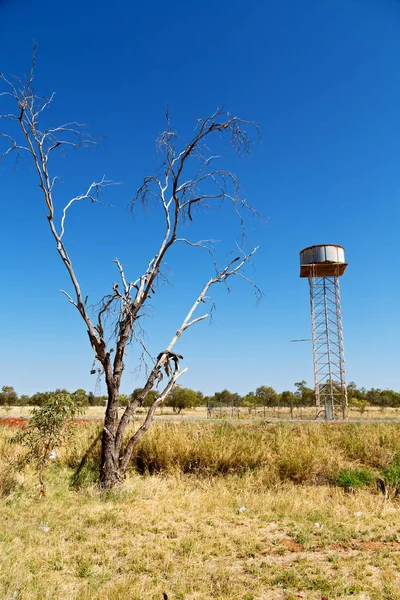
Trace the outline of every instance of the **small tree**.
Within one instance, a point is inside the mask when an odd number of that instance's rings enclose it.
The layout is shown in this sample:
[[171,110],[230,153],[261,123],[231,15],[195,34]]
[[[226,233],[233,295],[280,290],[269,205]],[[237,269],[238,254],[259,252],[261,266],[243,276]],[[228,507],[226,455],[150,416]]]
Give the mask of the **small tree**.
[[264,406],[271,407],[276,405],[279,399],[277,392],[270,386],[261,386],[257,388],[255,393],[257,398],[257,402]]
[[143,397],[143,388],[135,388],[131,396],[131,398],[135,403],[138,399],[139,403],[138,406],[144,408],[150,408],[154,402],[158,399],[160,393],[156,390],[151,390]]
[[0,394],[0,406],[7,408],[18,403],[18,396],[13,387],[12,386],[8,386],[4,385],[6,386],[2,386]]
[[220,408],[224,407],[229,408],[232,416],[233,416],[235,410],[239,410],[239,406],[241,399],[240,394],[232,392],[226,389],[225,389],[220,392],[215,393],[212,399],[213,403],[220,406]]
[[281,403],[283,407],[284,406],[291,408],[290,409],[291,418],[293,418],[293,411],[294,407],[296,404],[297,399],[294,393],[290,391],[283,391],[280,395],[281,399]]
[[196,391],[196,401],[195,406],[198,407],[203,406],[207,404],[206,399],[206,398],[202,392],[200,391]]
[[71,394],[72,399],[74,399],[79,406],[86,407],[88,406],[88,395],[86,391],[81,388],[80,388],[76,390]]
[[365,413],[366,409],[369,405],[368,401],[364,400],[366,399],[361,399],[353,398],[351,400],[350,406],[356,410],[358,410],[362,416]]
[[251,411],[256,409],[257,405],[257,397],[253,391],[251,391],[240,399],[240,406],[242,407],[246,407],[248,410],[249,415],[251,415]]
[[[2,116],[2,123],[10,122],[11,129],[0,133],[7,143],[3,157],[13,153],[26,153],[32,161],[47,210],[47,219],[56,249],[69,276],[72,287],[71,293],[63,292],[78,312],[84,323],[95,358],[100,363],[107,385],[107,403],[103,428],[100,479],[102,486],[113,487],[124,477],[134,448],[151,425],[156,410],[170,394],[178,379],[188,370],[181,368],[182,356],[173,349],[181,337],[191,327],[208,318],[213,307],[210,291],[217,284],[224,283],[236,276],[248,280],[241,271],[257,249],[247,253],[240,250],[222,267],[218,266],[211,240],[192,240],[182,230],[185,223],[189,225],[196,217],[197,209],[209,210],[212,204],[229,203],[243,227],[243,211],[255,212],[245,200],[239,196],[239,185],[237,177],[229,171],[215,166],[218,156],[208,151],[213,138],[226,138],[241,155],[250,152],[250,141],[245,130],[246,122],[222,110],[204,119],[198,119],[194,135],[187,143],[183,143],[172,127],[167,113],[166,129],[158,137],[158,148],[164,160],[157,174],[146,176],[135,197],[141,204],[157,203],[164,217],[164,228],[155,254],[151,257],[144,272],[132,279],[128,278],[118,258],[115,262],[120,283],[111,283],[108,291],[90,312],[88,306],[88,299],[83,292],[66,245],[64,236],[69,212],[76,203],[84,201],[99,202],[99,192],[113,183],[104,177],[90,184],[86,191],[73,197],[63,207],[57,207],[57,176],[52,173],[52,159],[55,152],[83,146],[92,148],[94,141],[76,121],[45,129],[41,125],[41,117],[54,98],[54,94],[45,100],[34,92],[34,56],[31,71],[23,80],[6,78],[2,73],[0,78],[6,86],[2,96],[10,105]],[[130,401],[119,420],[121,378],[125,368],[124,358],[129,344],[136,340],[142,347],[145,355],[150,356],[141,334],[143,316],[150,297],[156,293],[158,283],[163,277],[163,266],[175,245],[183,245],[187,250],[195,248],[207,252],[213,263],[214,273],[203,286],[169,343],[153,358],[142,391]],[[143,405],[146,397],[156,386],[160,386],[160,392],[149,407],[143,424],[125,441],[126,430],[138,406]],[[196,311],[208,306],[205,311],[196,316]],[[213,220],[219,216],[214,212]]]
[[307,386],[307,381],[303,380],[295,383],[296,392],[294,393],[297,401],[297,405],[299,406],[300,410],[300,416],[302,416],[302,407],[311,406],[315,406],[316,401],[315,394],[314,390],[308,387]]
[[21,443],[29,449],[25,460],[33,464],[38,474],[41,495],[45,496],[45,484],[44,477],[45,471],[51,458],[51,453],[62,446],[69,436],[71,432],[72,424],[74,418],[83,411],[83,407],[79,403],[76,398],[72,398],[69,394],[59,393],[52,396],[48,396],[38,408],[33,408],[26,429],[19,431],[13,439],[13,441]]
[[23,406],[28,406],[30,403],[30,396],[28,395],[23,394],[19,396],[18,401],[18,405],[22,407]]
[[174,412],[180,414],[182,410],[194,407],[198,399],[197,394],[195,391],[189,388],[184,388],[177,385],[172,391],[168,397],[166,401],[166,405],[172,407]]

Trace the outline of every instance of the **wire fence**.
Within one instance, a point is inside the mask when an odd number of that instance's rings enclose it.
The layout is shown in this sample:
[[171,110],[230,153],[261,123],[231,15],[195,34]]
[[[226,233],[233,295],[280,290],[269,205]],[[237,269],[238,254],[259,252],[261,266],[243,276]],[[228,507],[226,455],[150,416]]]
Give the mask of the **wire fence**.
[[276,419],[298,420],[304,419],[308,420],[316,418],[316,406],[304,406],[300,405],[284,406],[277,403],[273,405],[267,404],[260,404],[248,406],[244,406],[233,402],[218,402],[208,401],[207,406],[207,418],[235,419],[263,419],[261,420]]

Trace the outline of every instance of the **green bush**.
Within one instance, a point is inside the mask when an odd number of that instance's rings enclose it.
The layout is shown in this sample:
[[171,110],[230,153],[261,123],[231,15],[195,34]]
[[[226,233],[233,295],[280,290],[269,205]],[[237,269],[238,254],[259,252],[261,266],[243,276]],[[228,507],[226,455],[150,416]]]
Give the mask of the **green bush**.
[[360,489],[373,483],[375,479],[372,473],[369,469],[361,467],[351,469],[353,468],[344,468],[339,472],[336,483],[340,486],[348,490],[353,490]]
[[386,487],[396,494],[396,495],[400,493],[400,461],[396,458],[388,467],[381,472],[381,477]]
[[41,495],[45,495],[44,474],[50,460],[57,457],[55,450],[60,448],[67,440],[72,432],[73,419],[84,411],[79,399],[65,393],[58,393],[44,398],[43,403],[32,410],[26,429],[20,430],[11,441],[24,445],[28,451],[24,460],[33,464],[37,472],[40,484]]

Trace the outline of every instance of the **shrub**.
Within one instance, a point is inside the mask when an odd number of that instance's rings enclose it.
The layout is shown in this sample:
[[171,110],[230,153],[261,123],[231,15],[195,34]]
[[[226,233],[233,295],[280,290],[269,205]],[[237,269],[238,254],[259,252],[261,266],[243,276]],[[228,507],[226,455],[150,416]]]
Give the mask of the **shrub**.
[[381,477],[387,489],[391,490],[397,496],[400,492],[400,461],[396,458],[388,467],[381,472]]
[[197,402],[197,396],[196,392],[190,389],[177,386],[174,389],[168,397],[165,403],[167,406],[172,407],[174,412],[180,414],[183,409],[191,408],[195,406]]
[[63,444],[70,435],[73,418],[83,412],[83,408],[76,400],[66,393],[59,393],[45,398],[41,406],[32,410],[30,419],[26,428],[18,432],[14,437],[12,441],[16,443],[20,443],[29,449],[25,459],[26,462],[31,462],[37,471],[40,484],[41,495],[45,495],[44,473],[48,465],[52,453]]
[[351,469],[353,468],[344,468],[339,472],[336,483],[340,486],[348,490],[353,490],[360,489],[373,483],[375,479],[373,475],[369,469],[361,467]]

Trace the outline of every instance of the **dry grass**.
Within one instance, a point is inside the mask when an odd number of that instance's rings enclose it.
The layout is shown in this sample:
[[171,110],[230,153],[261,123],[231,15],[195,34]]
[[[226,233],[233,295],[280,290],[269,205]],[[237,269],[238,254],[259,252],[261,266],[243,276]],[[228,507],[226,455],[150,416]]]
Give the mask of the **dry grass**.
[[[360,600],[400,599],[400,511],[397,499],[387,499],[373,489],[350,494],[337,487],[304,483],[315,479],[315,474],[334,451],[340,458],[330,457],[331,464],[371,463],[371,469],[387,463],[399,449],[400,427],[395,425],[329,426],[271,426],[267,428],[204,426],[199,432],[195,426],[163,425],[156,427],[140,451],[154,454],[158,446],[157,461],[168,450],[165,472],[143,477],[132,471],[119,492],[103,495],[91,484],[77,489],[70,486],[73,470],[88,443],[89,432],[94,435],[94,426],[80,426],[74,442],[50,469],[47,497],[39,501],[35,476],[28,468],[16,473],[15,466],[22,450],[6,441],[13,433],[0,426],[0,597],[5,599],[100,600],[162,600],[164,592],[170,600],[275,600],[353,598]],[[223,475],[211,477],[206,469],[197,469],[198,476],[182,474],[181,466],[196,446],[198,454],[216,464],[228,465]],[[235,460],[243,463],[243,454],[248,452],[255,456],[256,464],[235,473],[231,467]],[[275,480],[276,473],[289,473],[291,477]],[[177,462],[178,449],[186,454],[183,462]],[[39,528],[41,522],[50,528],[47,532]],[[305,468],[308,474],[302,478],[297,475]]]
[[200,426],[186,423],[156,423],[149,435],[144,438],[134,457],[140,471],[214,475],[230,473],[242,474],[254,470],[264,485],[275,485],[289,480],[304,484],[332,483],[336,481],[339,471],[345,467],[365,466],[377,473],[388,466],[400,453],[400,424],[363,424],[287,423],[260,425],[221,423],[205,423]]
[[[370,421],[391,420],[400,420],[400,409],[396,408],[386,407],[382,408],[372,406],[366,408],[364,412],[350,408],[349,413],[349,419],[357,421],[362,420]],[[239,414],[241,420],[278,420],[290,420],[291,416],[289,407],[282,407],[278,409],[276,408],[266,408],[265,414],[263,408],[258,408],[256,412],[252,410],[250,415],[247,408],[241,408]],[[208,415],[206,406],[200,406],[192,409],[188,409],[179,414],[174,413],[171,407],[162,407],[156,411],[156,418],[160,420],[200,420],[207,419]],[[0,405],[0,418],[19,417],[28,417],[30,413],[31,407],[27,406],[19,407],[12,407],[6,408]],[[105,407],[97,406],[87,408],[83,417],[89,419],[102,419],[104,416]],[[311,420],[315,419],[315,408],[311,407],[307,407],[294,411],[294,418],[299,418]],[[232,418],[230,409],[223,409],[222,413],[222,418],[237,421],[237,412]],[[213,419],[220,418],[220,412],[218,406],[212,413]],[[142,415],[139,410],[139,417]]]

